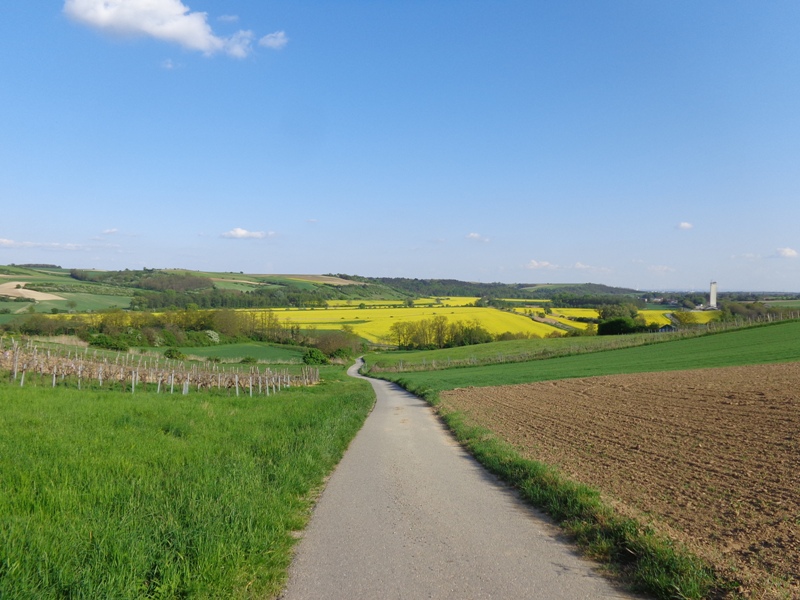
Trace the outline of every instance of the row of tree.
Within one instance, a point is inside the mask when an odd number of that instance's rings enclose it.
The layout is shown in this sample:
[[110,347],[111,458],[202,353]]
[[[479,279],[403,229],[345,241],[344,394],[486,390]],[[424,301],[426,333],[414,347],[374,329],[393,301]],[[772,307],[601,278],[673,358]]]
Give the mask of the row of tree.
[[462,346],[484,343],[494,341],[495,337],[476,320],[449,322],[446,316],[435,316],[431,318],[414,321],[399,321],[393,324],[390,329],[390,342],[401,349],[433,349]]
[[207,346],[244,341],[259,341],[318,348],[329,357],[344,357],[353,355],[363,350],[363,342],[348,325],[339,330],[317,330],[313,328],[302,329],[298,324],[279,318],[273,311],[243,312],[228,310],[183,310],[160,313],[130,312],[117,309],[84,315],[46,315],[38,313],[27,315],[23,320],[4,326],[9,332],[40,336],[75,335],[96,347],[123,351],[131,347],[186,347]]

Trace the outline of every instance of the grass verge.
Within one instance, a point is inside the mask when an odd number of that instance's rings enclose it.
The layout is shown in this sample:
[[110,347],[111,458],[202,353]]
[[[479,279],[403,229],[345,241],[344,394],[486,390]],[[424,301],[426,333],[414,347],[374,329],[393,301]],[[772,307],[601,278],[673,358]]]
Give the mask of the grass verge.
[[[552,516],[590,557],[606,565],[635,591],[647,593],[661,599],[689,598],[693,599],[712,598],[721,594],[731,586],[719,580],[706,564],[683,548],[632,519],[621,516],[602,501],[598,491],[567,479],[554,467],[524,458],[512,446],[487,429],[469,421],[462,412],[444,410],[439,403],[436,392],[422,389],[423,397],[438,409],[440,415],[462,445],[491,472],[517,489],[524,499]],[[421,390],[408,389],[414,394]]]
[[269,399],[201,393],[184,396],[99,392],[0,385],[0,563],[0,598],[267,598],[276,596],[284,585],[295,539],[293,532],[306,526],[315,492],[339,460],[371,409],[375,396],[366,382],[345,377],[343,369],[326,369],[324,383],[310,388],[289,388]]

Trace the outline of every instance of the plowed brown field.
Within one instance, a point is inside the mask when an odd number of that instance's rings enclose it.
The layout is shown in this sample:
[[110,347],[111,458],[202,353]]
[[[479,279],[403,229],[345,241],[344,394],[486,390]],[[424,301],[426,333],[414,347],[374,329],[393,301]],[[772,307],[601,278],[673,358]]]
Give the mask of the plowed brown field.
[[461,411],[517,446],[526,457],[558,466],[573,479],[601,490],[606,500],[625,514],[642,519],[686,545],[713,564],[722,575],[743,582],[739,591],[752,598],[800,598],[800,362],[784,364],[572,379],[511,386],[460,389],[441,393],[443,406]]

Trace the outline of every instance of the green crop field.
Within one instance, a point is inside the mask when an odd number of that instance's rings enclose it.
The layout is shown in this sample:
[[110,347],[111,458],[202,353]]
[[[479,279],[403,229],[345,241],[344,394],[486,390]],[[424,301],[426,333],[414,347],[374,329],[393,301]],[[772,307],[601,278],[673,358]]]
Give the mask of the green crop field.
[[452,363],[473,363],[477,364],[510,362],[541,357],[560,356],[648,344],[669,340],[671,334],[637,334],[626,336],[596,336],[514,340],[426,351],[399,351],[370,353],[364,357],[368,368],[375,367],[375,371],[383,369],[398,369],[409,370],[436,365],[441,369]]
[[516,363],[473,367],[463,367],[437,371],[398,373],[382,373],[377,376],[399,382],[413,391],[438,391],[470,386],[489,386],[524,383],[547,380],[615,374],[663,371],[796,361],[800,360],[800,320],[724,332],[695,338],[679,339],[665,343]]
[[196,356],[204,358],[215,357],[225,360],[235,361],[247,357],[252,357],[262,361],[278,363],[301,363],[305,348],[278,345],[256,342],[242,343],[203,347],[182,347],[180,351],[189,356]]
[[57,292],[56,295],[63,297],[65,300],[47,300],[36,303],[36,312],[50,312],[53,307],[63,311],[67,310],[67,302],[71,300],[76,303],[75,312],[92,312],[105,309],[114,308],[120,308],[125,309],[130,306],[131,296],[108,295],[85,293]]
[[800,309],[800,300],[780,300],[778,301],[770,301],[766,302],[769,306],[796,309]]
[[310,388],[289,388],[270,400],[207,394],[176,395],[128,394],[0,385],[0,598],[214,598],[275,597],[285,580],[296,532],[306,525],[313,496],[363,422],[375,398],[367,382],[346,378],[342,369],[324,369],[324,383]]

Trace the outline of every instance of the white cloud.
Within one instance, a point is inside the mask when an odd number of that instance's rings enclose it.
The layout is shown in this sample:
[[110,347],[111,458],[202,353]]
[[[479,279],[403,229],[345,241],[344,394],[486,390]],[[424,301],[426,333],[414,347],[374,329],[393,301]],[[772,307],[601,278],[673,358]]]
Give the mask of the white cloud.
[[648,271],[660,273],[675,272],[676,270],[675,268],[663,265],[652,265],[647,267]]
[[254,37],[254,33],[251,31],[240,30],[228,39],[226,43],[226,52],[230,55],[236,58],[245,58],[252,52],[252,41]]
[[576,262],[571,268],[578,270],[583,270],[595,272],[606,273],[611,272],[611,269],[604,267],[599,267],[585,264],[580,262]]
[[235,228],[230,231],[221,234],[221,237],[231,239],[261,239],[274,236],[274,232],[253,231],[249,231],[242,228]]
[[683,230],[689,230],[693,228],[693,224],[688,222],[680,222],[677,226],[678,229]]
[[259,40],[259,45],[265,47],[270,48],[275,50],[279,50],[283,48],[287,45],[289,40],[284,31],[277,31],[266,35]]
[[531,260],[526,266],[527,269],[536,270],[546,269],[550,270],[559,269],[558,265],[556,265],[546,261]]
[[600,267],[586,264],[579,261],[571,265],[563,266],[545,261],[532,260],[524,267],[531,270],[571,270],[588,271],[602,273],[606,273],[611,272],[611,269],[604,267]]
[[784,248],[778,248],[776,251],[777,256],[783,258],[798,258],[798,251],[788,247]]
[[230,23],[237,22],[239,19],[238,15],[222,15],[218,17],[218,21]]
[[193,12],[179,0],[65,0],[64,12],[76,21],[106,32],[124,35],[144,35],[164,41],[176,43],[188,49],[202,52],[208,55],[223,52],[238,58],[246,57],[251,50],[252,32],[241,31],[228,38],[215,35],[207,21],[207,12]]
[[57,250],[68,250],[72,251],[89,249],[89,247],[81,244],[69,243],[56,243],[38,242],[20,241],[20,242],[8,239],[0,238],[0,248],[37,248]]
[[738,255],[731,255],[731,260],[758,260],[763,257],[754,253],[745,253]]
[[485,237],[478,233],[470,233],[466,235],[466,238],[470,240],[480,242],[487,243],[491,240],[489,238]]
[[116,228],[111,228],[103,231],[101,232],[105,235],[110,235],[118,233],[118,229]]

